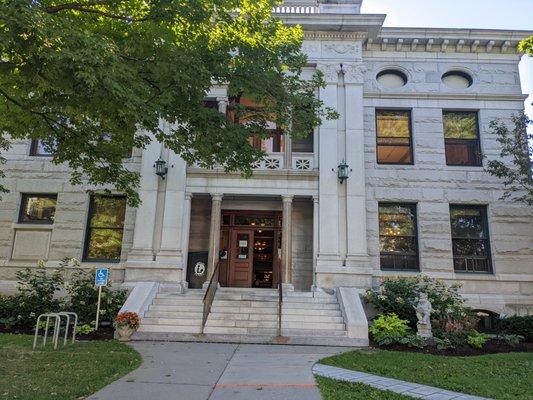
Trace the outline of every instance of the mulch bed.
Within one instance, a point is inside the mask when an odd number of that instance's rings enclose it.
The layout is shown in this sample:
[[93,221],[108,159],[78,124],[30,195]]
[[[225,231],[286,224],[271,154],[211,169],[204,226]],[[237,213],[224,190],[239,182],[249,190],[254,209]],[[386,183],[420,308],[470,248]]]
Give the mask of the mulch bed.
[[[87,334],[82,335],[80,334],[76,334],[76,340],[83,341],[105,340],[109,340],[114,338],[114,328],[110,325],[106,326],[100,326],[98,330],[94,332]],[[7,328],[4,326],[0,326],[0,333],[23,334],[34,335],[35,332],[33,328]],[[49,328],[49,336],[53,331],[53,326]],[[42,331],[40,329],[40,334]],[[71,336],[71,333],[68,334]]]
[[409,347],[405,345],[393,345],[381,346],[375,343],[371,343],[372,346],[378,348],[388,350],[422,353],[445,356],[476,356],[490,354],[516,352],[533,352],[533,342],[523,342],[513,346],[498,340],[488,340],[481,349],[476,349],[469,346],[464,346],[453,349],[438,349],[435,347],[418,348],[414,347]]

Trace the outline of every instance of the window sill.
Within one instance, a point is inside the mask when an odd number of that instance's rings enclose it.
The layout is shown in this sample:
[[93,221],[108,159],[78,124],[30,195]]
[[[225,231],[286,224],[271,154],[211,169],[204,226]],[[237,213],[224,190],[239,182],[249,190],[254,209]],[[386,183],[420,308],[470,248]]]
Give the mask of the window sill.
[[18,230],[53,230],[54,226],[54,224],[34,223],[13,223],[11,228]]

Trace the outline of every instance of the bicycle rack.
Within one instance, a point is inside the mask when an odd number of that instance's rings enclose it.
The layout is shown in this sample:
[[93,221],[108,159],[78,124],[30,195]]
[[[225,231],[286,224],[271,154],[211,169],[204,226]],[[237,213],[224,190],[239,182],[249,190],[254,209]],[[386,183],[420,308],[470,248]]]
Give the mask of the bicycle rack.
[[58,313],[47,313],[39,315],[37,319],[36,324],[33,345],[33,349],[36,349],[41,318],[46,318],[46,323],[44,331],[42,346],[45,347],[47,341],[50,324],[50,320],[54,318],[54,329],[52,337],[53,346],[54,350],[57,349],[60,331],[63,317],[65,318],[65,332],[63,342],[64,347],[67,344],[69,327],[70,325],[70,317],[74,316],[74,321],[72,333],[72,343],[74,343],[75,339],[78,317],[76,313],[72,312],[60,312]]

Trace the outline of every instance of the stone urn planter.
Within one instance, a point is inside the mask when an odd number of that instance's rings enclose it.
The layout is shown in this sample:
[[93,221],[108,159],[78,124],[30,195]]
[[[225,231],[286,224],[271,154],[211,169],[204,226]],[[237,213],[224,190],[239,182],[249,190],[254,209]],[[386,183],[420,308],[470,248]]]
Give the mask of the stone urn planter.
[[135,331],[136,330],[128,326],[120,326],[122,327],[117,327],[116,330],[118,336],[118,340],[121,341],[125,342],[130,340],[132,335]]
[[119,341],[129,341],[132,335],[138,328],[140,324],[140,319],[137,313],[131,312],[122,312],[117,315],[115,319],[114,324]]

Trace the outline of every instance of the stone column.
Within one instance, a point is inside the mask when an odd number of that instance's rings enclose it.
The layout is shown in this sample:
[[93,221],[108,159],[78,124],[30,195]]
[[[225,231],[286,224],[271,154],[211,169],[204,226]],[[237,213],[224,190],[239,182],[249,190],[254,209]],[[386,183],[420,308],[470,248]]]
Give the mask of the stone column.
[[319,196],[313,196],[313,262],[313,266],[312,264],[313,270],[313,290],[316,288],[317,284],[316,274],[318,250],[319,238]]
[[[339,231],[338,227],[339,209],[339,184],[337,179],[336,170],[339,162],[338,151],[339,144],[338,131],[338,120],[324,120],[319,129],[319,148],[320,158],[319,181],[319,203],[320,207],[319,218],[319,237],[317,261],[318,270],[322,267],[326,268],[337,267],[341,264],[339,253]],[[326,87],[320,90],[319,96],[326,106],[338,109],[338,89],[340,64],[334,63],[318,64],[317,68],[323,72],[326,83]]]
[[159,178],[155,173],[153,165],[161,153],[161,145],[152,135],[152,140],[148,146],[142,151],[141,172],[141,177],[139,191],[139,195],[142,202],[137,209],[134,229],[132,250],[128,253],[128,263],[144,262],[153,260],[154,255],[153,250],[154,226],[155,226]]
[[183,231],[183,216],[185,201],[186,169],[186,162],[172,151],[170,151],[168,158],[168,172],[165,178],[166,182],[166,190],[164,194],[164,203],[160,250],[157,255],[157,262],[182,270],[183,266],[182,239]]
[[347,254],[346,264],[352,267],[369,268],[369,259],[367,247],[366,208],[366,191],[364,155],[364,111],[363,100],[364,66],[360,63],[352,63],[344,66],[345,74],[345,92],[346,104],[350,104],[350,112],[346,112],[346,160],[352,171],[346,185]]
[[191,211],[193,194],[186,191],[185,196],[185,201],[183,209],[182,224],[182,244],[183,266],[183,281],[185,281],[187,272],[188,264],[188,255],[189,243],[190,231]]
[[228,101],[227,97],[217,97],[216,100],[218,103],[218,109],[220,113],[225,114],[226,114],[227,110],[227,105]]
[[292,207],[293,195],[287,195],[282,197],[282,204],[283,208],[282,217],[282,253],[281,257],[282,271],[281,283],[290,290],[293,290],[292,283]]
[[211,194],[212,199],[211,216],[210,228],[209,243],[208,264],[208,268],[207,279],[206,283],[208,283],[214,271],[214,269],[219,258],[220,233],[221,225],[221,207],[223,195],[221,194]]

